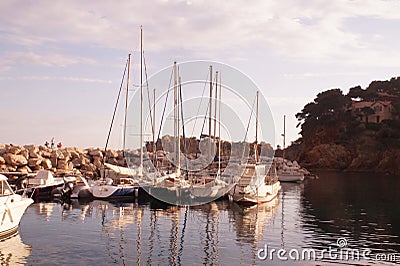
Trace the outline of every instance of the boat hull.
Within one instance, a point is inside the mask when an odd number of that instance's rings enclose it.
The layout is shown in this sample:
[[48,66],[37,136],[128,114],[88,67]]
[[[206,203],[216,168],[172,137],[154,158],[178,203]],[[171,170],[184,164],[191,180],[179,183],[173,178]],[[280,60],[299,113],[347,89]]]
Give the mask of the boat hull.
[[100,186],[94,186],[90,188],[90,192],[93,198],[98,199],[105,199],[126,198],[138,198],[140,193],[141,194],[145,193],[143,189],[139,186],[127,186],[121,187],[110,185],[102,185]]
[[255,190],[249,191],[244,187],[237,185],[230,191],[229,190],[229,195],[232,200],[240,204],[250,205],[264,203],[272,201],[276,198],[281,187],[279,180],[273,184],[269,185],[264,184],[260,186]]
[[17,230],[21,219],[25,211],[33,202],[33,200],[29,198],[22,198],[20,195],[15,194],[1,197],[0,216],[0,238],[4,238],[14,234]]
[[278,174],[278,180],[281,182],[300,182],[304,180],[304,175],[302,174]]
[[26,190],[26,195],[29,197],[34,199],[35,200],[44,200],[51,199],[52,197],[52,191],[56,189],[61,189],[64,187],[64,183],[59,183],[61,184],[49,185],[51,186],[32,187],[28,187]]
[[192,200],[189,188],[188,186],[180,187],[169,187],[153,186],[149,186],[146,190],[149,195],[154,198],[163,202],[165,202],[169,204],[178,205],[186,205],[191,204]]

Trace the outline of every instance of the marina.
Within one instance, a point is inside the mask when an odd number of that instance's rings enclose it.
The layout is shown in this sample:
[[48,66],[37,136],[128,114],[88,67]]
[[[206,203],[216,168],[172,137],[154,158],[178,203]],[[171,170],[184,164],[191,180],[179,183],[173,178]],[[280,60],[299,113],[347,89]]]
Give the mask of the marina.
[[346,265],[353,266],[400,265],[400,109],[400,55],[399,51],[400,2],[383,0],[368,1],[258,1],[250,4],[245,1],[75,1],[17,1],[1,1],[0,106],[1,119],[0,142],[0,265],[174,265],[289,265],[315,266]]
[[[257,252],[267,244],[271,248],[279,249],[312,248],[320,250],[336,246],[337,238],[345,238],[349,248],[370,249],[372,255],[383,253],[390,254],[400,252],[398,210],[392,203],[395,192],[383,193],[388,185],[393,186],[400,185],[395,177],[369,174],[349,174],[333,172],[317,172],[320,178],[315,180],[306,180],[302,183],[282,183],[282,189],[275,200],[268,203],[246,207],[227,200],[220,200],[197,206],[172,206],[156,201],[143,201],[113,202],[96,200],[87,202],[72,201],[71,203],[42,202],[32,204],[27,210],[21,221],[18,236],[0,242],[4,245],[17,242],[15,249],[0,254],[1,261],[8,260],[30,265],[52,265],[63,262],[78,265],[96,264],[101,265],[198,265],[209,264],[232,265],[293,265],[293,260],[282,261],[275,257],[272,261],[258,259]],[[337,261],[327,257],[318,261],[295,261],[301,265],[333,265],[337,263],[357,265],[390,265],[396,262],[380,262],[371,260]],[[380,201],[363,197],[374,191],[382,196]]]

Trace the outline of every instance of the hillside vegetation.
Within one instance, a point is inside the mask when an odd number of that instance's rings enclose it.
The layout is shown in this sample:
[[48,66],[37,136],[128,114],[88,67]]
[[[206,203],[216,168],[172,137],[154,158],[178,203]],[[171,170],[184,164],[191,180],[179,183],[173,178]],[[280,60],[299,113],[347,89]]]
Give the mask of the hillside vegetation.
[[[359,86],[350,88],[347,94],[343,94],[341,89],[329,89],[318,94],[313,102],[308,103],[296,116],[299,122],[298,126],[301,127],[301,137],[286,149],[286,155],[289,159],[296,160],[306,166],[316,168],[326,168],[356,171],[367,171],[382,172],[400,175],[400,164],[396,163],[400,155],[400,77],[384,81],[373,81],[365,90]],[[380,120],[380,114],[386,110],[387,118]],[[357,109],[355,104],[367,105]]]

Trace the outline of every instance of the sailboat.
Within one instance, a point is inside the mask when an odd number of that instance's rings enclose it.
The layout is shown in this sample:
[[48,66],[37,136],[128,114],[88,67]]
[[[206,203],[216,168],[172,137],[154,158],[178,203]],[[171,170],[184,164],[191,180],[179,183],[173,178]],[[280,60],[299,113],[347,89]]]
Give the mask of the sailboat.
[[258,97],[259,93],[257,90],[256,99],[256,139],[254,143],[255,147],[254,149],[255,163],[247,163],[240,166],[242,173],[237,184],[229,192],[229,196],[233,201],[244,204],[256,204],[265,202],[269,202],[276,198],[281,187],[275,172],[268,171],[269,165],[259,163],[257,136],[258,126]]
[[[132,169],[128,168],[105,163],[106,160],[104,155],[103,162],[104,167],[110,169],[119,174],[126,175],[126,177],[121,178],[120,177],[117,184],[113,179],[105,177],[106,172],[104,168],[103,174],[103,178],[97,181],[89,188],[89,192],[92,194],[93,198],[100,199],[111,199],[125,197],[134,198],[138,198],[140,186],[138,180],[131,176],[137,175],[138,177],[142,177],[142,162],[139,168],[139,172],[135,173]],[[127,113],[128,95],[129,88],[130,66],[130,55],[129,53],[127,63],[127,69],[126,96],[125,116],[124,135],[124,144],[125,146],[126,126]],[[112,120],[106,144],[105,151],[106,151],[117,107],[120,94],[119,93]],[[142,150],[141,148],[141,162],[143,161]],[[142,28],[141,30],[141,40],[142,38]],[[122,84],[121,83],[120,93],[122,88]],[[141,51],[142,54],[142,48]]]
[[285,161],[285,148],[286,126],[286,115],[284,115],[284,131],[282,135],[283,137],[283,155],[281,163],[279,165],[278,171],[278,175],[279,181],[284,182],[300,182],[304,180],[304,173],[301,169],[297,162],[293,163]]
[[15,194],[9,185],[6,176],[0,174],[0,229],[0,238],[4,238],[13,234],[17,232],[18,226],[23,215],[25,211],[33,202],[32,198],[27,198],[22,196],[18,194]]
[[[236,184],[233,179],[223,180],[221,176],[221,142],[222,144],[221,135],[221,98],[222,90],[221,73],[219,73],[219,94],[218,91],[218,70],[216,73],[215,86],[215,97],[214,126],[214,143],[216,140],[216,135],[217,97],[219,101],[218,116],[219,123],[218,128],[218,169],[215,177],[203,176],[199,178],[200,182],[192,183],[190,187],[190,191],[191,197],[198,201],[202,202],[206,202],[220,198],[227,194]],[[212,66],[210,66],[210,99],[209,108],[210,112],[209,119],[209,137],[211,137],[211,123],[212,95]]]
[[[176,169],[173,173],[168,173],[163,176],[155,176],[152,180],[152,184],[148,188],[148,193],[152,196],[160,200],[173,204],[186,202],[189,198],[189,182],[184,177],[181,171],[181,163],[180,140],[180,125],[181,121],[180,117],[181,111],[181,79],[179,75],[179,70],[175,61],[174,63],[173,71],[174,77],[174,142],[174,151],[172,160],[176,162]],[[179,78],[179,84],[177,83]]]
[[[179,75],[179,68],[174,62],[174,140],[175,138],[173,157],[172,159],[176,162],[176,170],[163,176],[159,177],[154,180],[154,184],[150,187],[149,194],[173,204],[191,204],[197,205],[212,201],[221,197],[227,194],[230,189],[235,185],[234,178],[229,177],[223,178],[221,174],[221,128],[219,122],[218,153],[218,168],[217,172],[212,174],[205,170],[198,172],[189,170],[184,173],[181,172],[180,133],[180,115],[183,120],[181,88],[181,78]],[[219,104],[221,104],[221,90],[222,92],[221,77],[219,85],[220,87],[218,96],[218,71],[216,75],[215,83],[212,80],[212,66],[210,66],[210,99],[209,110],[212,109],[212,99],[214,98],[215,102],[214,119],[214,135],[211,137],[211,124],[212,112],[210,111],[209,122],[209,131],[208,140],[214,139],[214,143],[217,139],[216,135],[217,107],[217,100],[219,95]],[[215,86],[215,98],[213,95],[213,83]],[[219,120],[221,120],[221,108],[219,108]]]

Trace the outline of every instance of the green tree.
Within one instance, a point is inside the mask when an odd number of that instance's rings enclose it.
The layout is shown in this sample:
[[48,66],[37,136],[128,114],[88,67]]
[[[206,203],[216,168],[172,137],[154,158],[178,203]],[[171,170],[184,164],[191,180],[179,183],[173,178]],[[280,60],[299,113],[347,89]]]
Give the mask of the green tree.
[[297,113],[296,116],[299,122],[298,126],[302,125],[302,130],[312,129],[317,125],[324,125],[335,123],[337,119],[344,115],[346,110],[349,106],[351,102],[349,97],[344,95],[340,89],[331,89],[326,91],[319,93],[313,102],[306,104],[301,112]]

